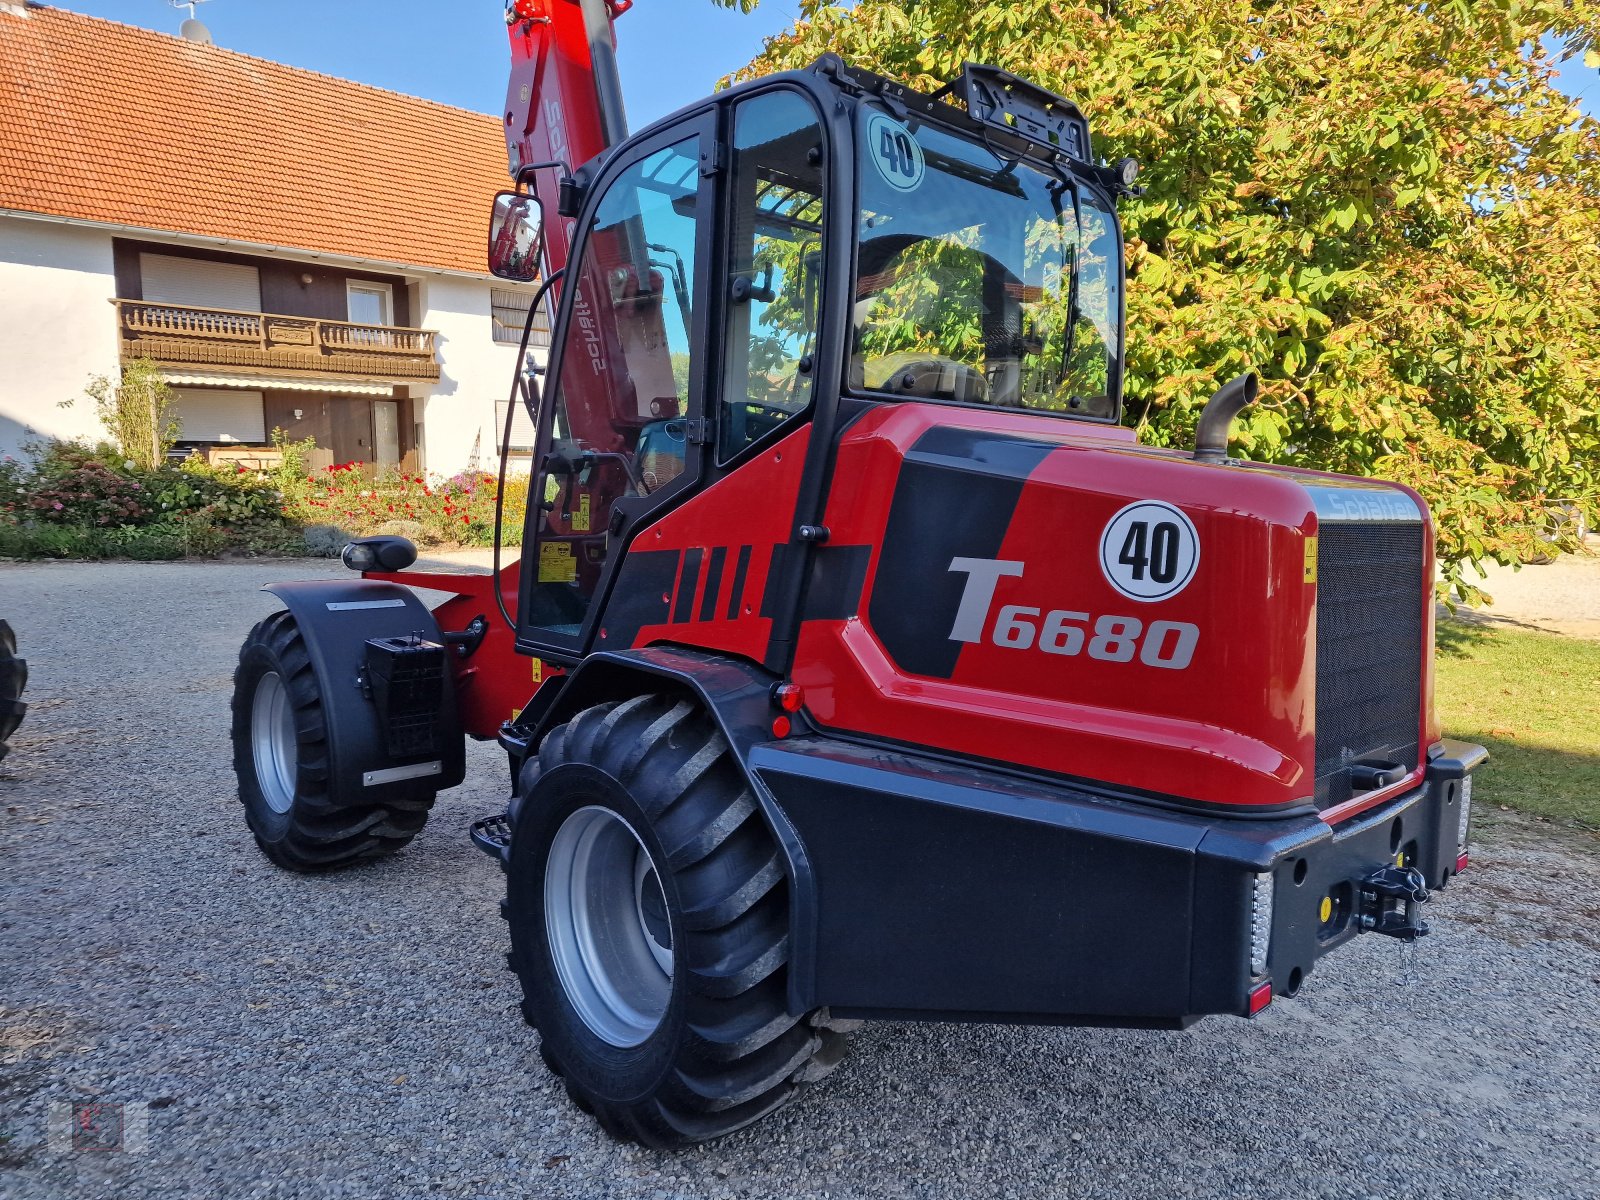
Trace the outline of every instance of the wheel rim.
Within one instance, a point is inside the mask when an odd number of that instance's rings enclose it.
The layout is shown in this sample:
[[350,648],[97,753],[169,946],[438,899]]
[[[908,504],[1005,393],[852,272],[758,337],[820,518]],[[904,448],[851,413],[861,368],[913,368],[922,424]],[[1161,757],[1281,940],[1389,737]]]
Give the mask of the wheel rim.
[[253,698],[251,724],[252,749],[258,783],[266,803],[275,814],[286,814],[292,806],[296,788],[298,743],[293,710],[287,688],[278,672],[268,672],[260,678]]
[[569,1001],[587,1027],[606,1043],[623,1048],[641,1045],[659,1026],[670,1002],[674,956],[665,900],[652,859],[632,826],[609,809],[588,805],[565,818],[552,843],[545,878],[545,912],[547,936],[556,971]]

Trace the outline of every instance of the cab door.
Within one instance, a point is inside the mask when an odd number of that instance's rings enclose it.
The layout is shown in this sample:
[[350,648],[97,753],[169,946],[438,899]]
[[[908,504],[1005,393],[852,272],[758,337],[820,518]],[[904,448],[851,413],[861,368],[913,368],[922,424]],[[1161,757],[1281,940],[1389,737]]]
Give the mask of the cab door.
[[541,405],[538,439],[527,510],[519,601],[518,648],[561,656],[583,654],[593,639],[596,619],[631,533],[699,482],[706,432],[704,350],[713,219],[713,178],[701,165],[712,162],[714,124],[709,111],[626,150],[604,169],[586,206],[552,347],[549,391]]

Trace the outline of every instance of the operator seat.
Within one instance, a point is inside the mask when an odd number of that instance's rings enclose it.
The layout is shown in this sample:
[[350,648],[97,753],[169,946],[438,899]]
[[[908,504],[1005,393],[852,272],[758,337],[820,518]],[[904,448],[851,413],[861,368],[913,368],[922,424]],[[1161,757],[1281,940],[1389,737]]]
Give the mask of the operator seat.
[[647,495],[667,486],[683,472],[686,464],[686,445],[687,429],[683,417],[653,422],[641,429],[637,445],[637,475],[642,489]]

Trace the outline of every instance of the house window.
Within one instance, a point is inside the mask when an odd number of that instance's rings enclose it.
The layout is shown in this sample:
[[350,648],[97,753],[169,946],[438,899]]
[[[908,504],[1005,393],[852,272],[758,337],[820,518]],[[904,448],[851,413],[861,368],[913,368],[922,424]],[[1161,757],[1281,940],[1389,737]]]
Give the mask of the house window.
[[258,271],[256,267],[181,256],[141,253],[140,268],[142,296],[147,303],[249,312],[261,312],[261,295]]
[[[536,438],[536,428],[524,405],[517,402],[514,412],[509,447],[510,453],[529,452],[533,450]],[[496,422],[492,435],[493,442],[497,449],[504,434],[507,400],[496,400]]]
[[[491,292],[492,325],[494,342],[515,345],[519,344],[534,293],[523,293],[494,287]],[[551,344],[547,313],[542,310],[535,317],[529,346],[547,347]]]
[[179,423],[179,442],[261,445],[266,441],[262,392],[253,390],[173,388],[174,413]]
[[392,288],[387,284],[351,282],[347,283],[347,300],[348,320],[353,323],[376,326],[392,326]]

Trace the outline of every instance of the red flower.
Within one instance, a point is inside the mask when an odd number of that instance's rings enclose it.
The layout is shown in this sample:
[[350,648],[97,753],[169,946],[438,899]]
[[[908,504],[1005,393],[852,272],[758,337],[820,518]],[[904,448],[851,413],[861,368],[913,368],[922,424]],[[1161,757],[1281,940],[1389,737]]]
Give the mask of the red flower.
[[462,523],[466,524],[470,524],[470,516],[463,515],[462,519]]

